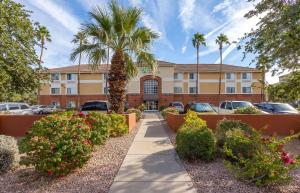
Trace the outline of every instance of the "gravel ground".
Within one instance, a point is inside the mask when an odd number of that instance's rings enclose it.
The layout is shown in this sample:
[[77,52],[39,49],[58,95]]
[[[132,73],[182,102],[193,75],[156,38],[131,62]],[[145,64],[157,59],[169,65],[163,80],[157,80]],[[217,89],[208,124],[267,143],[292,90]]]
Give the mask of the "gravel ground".
[[[223,164],[223,160],[219,158],[212,162],[208,163],[202,162],[200,161],[196,162],[192,162],[182,161],[185,168],[193,180],[195,188],[197,188],[198,193],[300,193],[300,167],[292,172],[291,173],[293,180],[288,184],[279,186],[275,186],[259,188],[254,185],[245,183],[237,180]],[[295,155],[300,154],[300,140],[296,139],[295,140],[287,144],[286,149],[290,152]],[[169,136],[173,145],[175,145],[175,140],[176,134],[169,129]]]
[[72,173],[65,177],[57,178],[53,178],[41,176],[32,168],[22,166],[14,172],[10,172],[0,176],[0,192],[6,193],[11,192],[30,192],[32,193],[41,192],[45,193],[50,192],[86,192],[84,193],[93,192],[103,193],[108,192],[113,180],[119,169],[124,159],[137,131],[138,125],[131,133],[121,137],[115,138],[110,138],[105,145],[96,147],[92,157],[86,165],[86,166]]

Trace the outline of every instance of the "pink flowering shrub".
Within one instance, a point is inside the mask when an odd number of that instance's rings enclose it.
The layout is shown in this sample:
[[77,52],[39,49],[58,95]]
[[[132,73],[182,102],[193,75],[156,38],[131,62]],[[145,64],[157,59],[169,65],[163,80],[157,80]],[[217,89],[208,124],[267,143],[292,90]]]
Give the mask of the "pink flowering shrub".
[[286,152],[283,147],[290,140],[299,136],[299,134],[287,137],[280,140],[276,140],[275,137],[264,137],[258,132],[253,130],[251,135],[240,129],[236,129],[226,132],[225,143],[223,149],[226,156],[225,164],[238,178],[247,182],[254,183],[259,186],[261,185],[276,184],[286,182],[291,178],[289,172],[293,169],[299,166],[300,157],[294,159],[293,156]]
[[19,147],[22,153],[26,153],[26,157],[23,157],[22,163],[26,165],[33,165],[39,172],[56,176],[63,176],[78,168],[82,167],[89,159],[91,155],[93,145],[91,141],[91,129],[85,122],[85,118],[81,117],[76,113],[69,111],[70,112],[58,113],[44,117],[33,124],[33,126],[21,143]]

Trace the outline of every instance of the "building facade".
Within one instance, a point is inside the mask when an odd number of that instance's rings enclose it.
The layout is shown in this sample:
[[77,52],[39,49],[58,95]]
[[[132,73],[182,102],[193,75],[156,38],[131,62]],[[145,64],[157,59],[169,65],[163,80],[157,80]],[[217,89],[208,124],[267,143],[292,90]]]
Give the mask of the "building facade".
[[[219,64],[199,64],[199,72],[198,77],[199,79],[198,94],[196,94],[196,87],[197,65],[193,64],[176,64],[162,61],[158,61],[158,65],[157,72],[153,74],[148,68],[140,67],[137,76],[129,81],[126,88],[127,94],[127,100],[129,107],[135,107],[145,102],[147,109],[155,110],[162,106],[167,106],[171,102],[176,101],[180,101],[186,104],[191,101],[206,102],[216,105],[218,104],[219,72]],[[262,98],[261,87],[258,80],[261,78],[261,71],[252,68],[229,65],[223,65],[221,85],[221,100],[245,100],[253,102],[259,102]],[[50,69],[49,74],[51,80],[42,83],[39,101],[42,104],[54,104],[65,108],[77,106],[78,82],[78,65],[65,67]],[[96,70],[91,70],[88,65],[81,65],[80,74],[80,103],[82,104],[87,101],[96,100],[107,100],[107,91],[110,88],[106,88],[106,71],[108,70],[106,65],[102,65]]]

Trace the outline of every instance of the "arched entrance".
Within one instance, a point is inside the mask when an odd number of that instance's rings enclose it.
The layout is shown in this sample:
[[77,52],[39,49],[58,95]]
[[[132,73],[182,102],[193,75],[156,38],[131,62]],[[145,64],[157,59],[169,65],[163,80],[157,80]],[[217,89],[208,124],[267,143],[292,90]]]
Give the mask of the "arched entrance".
[[161,79],[160,77],[148,75],[141,78],[141,94],[143,97],[143,101],[146,106],[146,110],[151,111],[157,111],[159,107],[159,96],[161,93]]

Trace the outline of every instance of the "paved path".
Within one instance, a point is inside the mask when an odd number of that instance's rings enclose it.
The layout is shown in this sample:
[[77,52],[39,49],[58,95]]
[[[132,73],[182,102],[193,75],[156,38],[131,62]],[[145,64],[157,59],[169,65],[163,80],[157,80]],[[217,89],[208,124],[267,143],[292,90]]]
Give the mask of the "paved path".
[[191,181],[191,179],[183,167],[171,143],[167,133],[160,118],[159,114],[155,113],[146,113],[146,116],[143,120],[133,142],[113,183],[110,189],[110,193],[196,193]]

